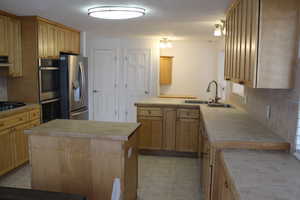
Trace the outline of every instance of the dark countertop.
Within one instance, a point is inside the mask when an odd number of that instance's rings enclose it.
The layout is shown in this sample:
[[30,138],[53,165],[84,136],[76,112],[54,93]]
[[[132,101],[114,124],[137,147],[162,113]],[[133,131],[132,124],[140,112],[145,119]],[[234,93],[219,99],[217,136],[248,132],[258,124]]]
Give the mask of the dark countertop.
[[85,196],[74,194],[70,194],[54,192],[42,191],[26,189],[21,189],[4,187],[0,187],[0,200],[86,200]]

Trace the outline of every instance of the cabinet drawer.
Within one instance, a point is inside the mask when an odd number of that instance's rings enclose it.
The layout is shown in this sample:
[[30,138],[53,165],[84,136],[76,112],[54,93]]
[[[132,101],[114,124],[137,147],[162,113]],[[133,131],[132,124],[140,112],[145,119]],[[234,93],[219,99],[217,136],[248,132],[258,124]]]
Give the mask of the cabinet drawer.
[[195,109],[178,109],[177,114],[177,118],[187,118],[198,119],[200,115],[199,114],[199,110]]
[[27,112],[25,113],[18,114],[10,117],[5,118],[0,120],[0,130],[1,130],[12,127],[13,126],[15,126],[26,122],[29,121],[29,113]]
[[29,119],[32,120],[39,119],[40,117],[40,111],[38,110],[32,110],[34,111],[30,111],[29,115]]
[[158,117],[162,116],[162,112],[161,108],[138,108],[138,116],[147,116]]

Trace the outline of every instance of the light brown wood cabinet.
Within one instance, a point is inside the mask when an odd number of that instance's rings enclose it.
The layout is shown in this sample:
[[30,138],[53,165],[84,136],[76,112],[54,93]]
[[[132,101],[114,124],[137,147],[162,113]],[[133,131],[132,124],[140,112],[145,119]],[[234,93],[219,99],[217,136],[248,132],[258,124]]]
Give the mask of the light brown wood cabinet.
[[200,172],[201,178],[200,176],[201,187],[203,194],[204,200],[210,200],[211,194],[211,187],[212,167],[212,156],[211,145],[208,138],[206,132],[205,134],[205,129],[202,129],[202,140],[203,144],[201,156],[201,163],[200,161],[201,167],[201,174]]
[[163,113],[163,145],[162,149],[165,150],[171,150],[171,151],[176,149],[176,131],[177,113],[177,109],[175,108],[164,108]]
[[293,76],[296,60],[297,42],[298,10],[299,2],[296,0],[236,0],[228,13],[226,19],[225,56],[225,79],[248,86],[252,88],[262,88],[287,89],[293,87]]
[[8,47],[9,49],[8,38],[8,24],[9,18],[6,16],[0,15],[0,45],[1,43],[0,48],[0,56],[8,56],[8,51],[9,53]]
[[161,56],[160,59],[160,85],[170,85],[172,82],[172,73],[173,57],[169,56]]
[[25,163],[29,160],[28,139],[27,135],[23,134],[24,130],[39,125],[40,123],[39,115],[30,115],[30,113],[40,113],[39,109],[34,109],[29,111],[25,111],[21,113],[6,117],[1,119],[0,126],[0,176],[21,165]]
[[0,11],[0,56],[8,56],[9,62],[10,65],[8,69],[10,77],[21,77],[22,75],[22,62],[21,41],[21,25],[20,21],[16,16]]
[[59,57],[60,52],[62,52],[80,54],[80,32],[71,30],[64,28],[62,28],[48,21],[43,20],[40,18],[38,18],[38,45],[39,57],[43,58],[52,57]]
[[139,147],[140,149],[159,150],[162,148],[163,128],[163,121],[162,117],[141,116],[140,116],[138,120],[141,124],[141,126],[139,130],[138,131],[140,140],[139,141]]
[[139,131],[139,148],[143,150],[160,150],[178,152],[193,153],[197,153],[199,148],[199,109],[182,109],[171,107],[138,107],[137,112],[137,118],[141,125]]
[[198,148],[199,126],[199,120],[197,119],[179,118],[176,123],[176,151],[181,152],[198,152]]
[[216,164],[216,170],[214,178],[214,192],[212,198],[212,200],[235,200],[239,199],[239,198],[235,196],[235,190],[234,185],[231,180],[229,175],[221,153],[219,153],[217,157]]

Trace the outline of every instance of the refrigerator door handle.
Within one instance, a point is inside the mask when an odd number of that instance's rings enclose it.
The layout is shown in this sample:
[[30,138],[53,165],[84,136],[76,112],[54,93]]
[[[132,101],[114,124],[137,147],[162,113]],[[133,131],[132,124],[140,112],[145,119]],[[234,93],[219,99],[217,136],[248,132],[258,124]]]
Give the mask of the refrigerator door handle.
[[85,94],[86,96],[85,89],[85,83],[86,85],[85,80],[85,74],[84,69],[82,65],[82,62],[79,62],[79,68],[81,72],[81,80],[82,86],[81,84],[82,88],[81,87],[82,95],[82,102],[84,102]]

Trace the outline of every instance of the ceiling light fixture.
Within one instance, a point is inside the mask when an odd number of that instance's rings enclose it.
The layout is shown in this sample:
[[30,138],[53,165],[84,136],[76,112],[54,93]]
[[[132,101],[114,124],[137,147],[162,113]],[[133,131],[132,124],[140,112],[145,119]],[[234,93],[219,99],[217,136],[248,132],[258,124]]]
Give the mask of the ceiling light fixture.
[[219,24],[215,24],[214,36],[218,37],[222,36],[222,34],[221,25]]
[[166,38],[162,38],[164,39],[160,40],[160,48],[172,48],[173,46],[171,41]]
[[214,36],[216,37],[220,37],[225,35],[226,33],[226,22],[225,20],[221,20],[221,23],[217,24],[215,24]]
[[128,19],[140,17],[145,15],[146,10],[143,8],[136,7],[122,6],[102,6],[100,7],[95,7],[88,9],[88,14],[89,16],[103,19]]

